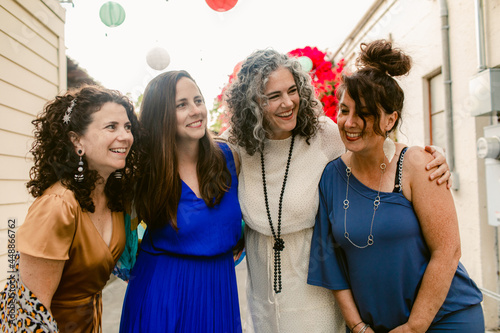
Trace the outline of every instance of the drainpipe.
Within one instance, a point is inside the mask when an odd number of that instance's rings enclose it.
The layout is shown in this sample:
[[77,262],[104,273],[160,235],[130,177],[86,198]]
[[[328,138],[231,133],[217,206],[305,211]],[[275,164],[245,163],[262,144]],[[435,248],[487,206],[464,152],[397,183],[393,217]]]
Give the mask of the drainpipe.
[[487,69],[485,55],[485,44],[484,23],[483,0],[477,0],[475,1],[476,21],[477,43],[477,50],[479,63],[478,70],[480,72]]
[[455,172],[454,135],[453,120],[451,76],[450,55],[449,30],[448,17],[448,8],[446,0],[440,0],[441,31],[442,33],[442,55],[443,59],[442,70],[444,87],[445,101],[445,110],[444,110],[446,122],[447,144],[447,160],[453,179],[453,190],[459,190],[459,180],[458,173]]

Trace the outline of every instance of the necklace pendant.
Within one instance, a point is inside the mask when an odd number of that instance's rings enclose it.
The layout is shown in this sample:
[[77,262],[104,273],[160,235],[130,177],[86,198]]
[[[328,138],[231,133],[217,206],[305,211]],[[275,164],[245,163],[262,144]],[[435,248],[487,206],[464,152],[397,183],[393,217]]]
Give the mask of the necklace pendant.
[[343,207],[346,211],[349,207],[349,200],[347,199],[346,198],[343,202]]
[[276,238],[275,241],[273,248],[276,251],[283,251],[285,247],[284,244],[284,240],[281,238]]

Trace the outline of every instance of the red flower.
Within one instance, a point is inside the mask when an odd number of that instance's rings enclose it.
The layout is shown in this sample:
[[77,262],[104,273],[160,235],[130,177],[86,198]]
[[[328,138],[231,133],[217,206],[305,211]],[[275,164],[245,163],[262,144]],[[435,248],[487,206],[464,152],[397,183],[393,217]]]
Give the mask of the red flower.
[[336,122],[338,101],[335,95],[335,90],[340,83],[341,75],[345,63],[343,58],[333,69],[332,63],[326,60],[325,61],[326,53],[320,51],[315,47],[306,46],[306,47],[293,50],[288,53],[290,56],[297,57],[306,56],[310,58],[313,63],[313,67],[309,74],[311,75],[313,85],[315,86],[316,93],[316,97],[320,100],[323,105],[323,110],[325,114]]
[[324,95],[321,99],[322,104],[323,102],[325,115],[329,117],[336,122],[337,116],[337,106],[338,102],[336,97],[334,96],[336,95]]

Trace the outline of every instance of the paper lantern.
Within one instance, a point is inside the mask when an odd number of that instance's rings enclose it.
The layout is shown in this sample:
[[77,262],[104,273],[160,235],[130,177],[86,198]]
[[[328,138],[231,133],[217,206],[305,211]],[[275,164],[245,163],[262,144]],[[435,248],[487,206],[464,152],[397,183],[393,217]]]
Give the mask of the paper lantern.
[[164,48],[160,47],[154,47],[147,53],[146,58],[147,63],[151,68],[159,71],[164,69],[169,65],[170,61],[170,56],[169,54]]
[[215,11],[221,12],[225,12],[233,8],[236,4],[238,0],[205,0],[209,7]]
[[101,20],[106,26],[111,27],[116,27],[120,25],[124,22],[125,18],[125,11],[123,7],[119,4],[112,1],[110,1],[103,4],[100,9],[99,14]]
[[298,57],[297,59],[301,65],[303,70],[307,72],[309,72],[311,71],[313,67],[313,63],[311,59],[309,57],[305,56],[300,56],[302,57]]

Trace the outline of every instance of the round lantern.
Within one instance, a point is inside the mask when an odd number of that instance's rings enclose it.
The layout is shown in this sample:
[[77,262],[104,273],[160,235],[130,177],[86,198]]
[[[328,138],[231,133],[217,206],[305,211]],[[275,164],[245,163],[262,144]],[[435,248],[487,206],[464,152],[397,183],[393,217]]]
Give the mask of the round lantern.
[[205,0],[209,7],[215,11],[221,12],[225,12],[233,8],[236,4],[238,0]]
[[169,65],[170,61],[170,56],[168,52],[163,48],[159,47],[154,47],[147,53],[146,58],[147,63],[151,68],[159,71],[164,69]]
[[111,27],[116,27],[120,25],[124,22],[125,18],[125,11],[123,7],[119,4],[112,1],[110,1],[103,4],[100,9],[99,14],[101,20],[106,26]]
[[300,56],[302,57],[298,57],[297,59],[301,65],[303,70],[307,72],[310,72],[313,68],[313,63],[311,59],[309,57],[305,56]]

